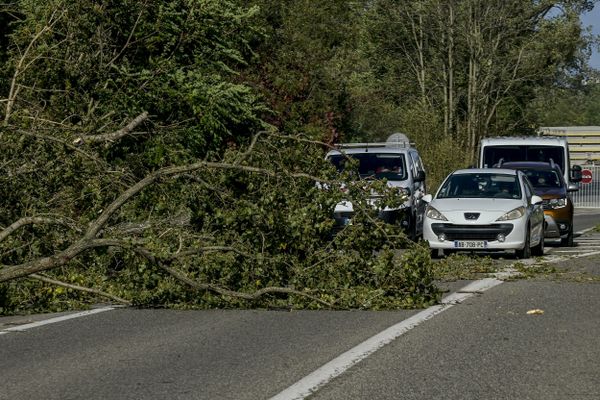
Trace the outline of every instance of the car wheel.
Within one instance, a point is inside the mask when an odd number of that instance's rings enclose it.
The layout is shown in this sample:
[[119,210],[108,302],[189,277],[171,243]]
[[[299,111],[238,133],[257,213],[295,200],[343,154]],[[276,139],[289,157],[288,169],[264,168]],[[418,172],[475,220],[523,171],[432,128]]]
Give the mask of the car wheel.
[[416,214],[412,214],[409,221],[408,236],[411,241],[416,242],[418,241],[419,237],[418,238],[417,225]]
[[530,236],[530,229],[528,228],[526,233],[524,246],[523,249],[517,249],[515,253],[517,258],[522,259],[527,259],[531,257]]
[[571,223],[567,237],[561,239],[561,246],[568,247],[573,247],[574,245],[574,240],[573,227]]
[[532,248],[531,250],[531,254],[534,256],[543,256],[544,254],[544,235],[542,232],[542,235],[540,239],[540,243]]

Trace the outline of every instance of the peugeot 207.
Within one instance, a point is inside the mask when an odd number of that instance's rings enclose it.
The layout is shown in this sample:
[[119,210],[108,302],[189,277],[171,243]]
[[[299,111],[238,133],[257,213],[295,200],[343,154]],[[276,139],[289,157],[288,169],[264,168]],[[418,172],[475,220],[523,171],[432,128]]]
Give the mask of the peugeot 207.
[[451,251],[501,251],[514,250],[518,258],[528,258],[532,255],[542,255],[544,250],[544,214],[542,206],[542,198],[536,195],[531,184],[523,172],[511,169],[491,169],[467,169],[454,171],[445,179],[434,197],[427,195],[422,198],[428,203],[425,214],[423,231],[424,237],[428,242],[434,256]]

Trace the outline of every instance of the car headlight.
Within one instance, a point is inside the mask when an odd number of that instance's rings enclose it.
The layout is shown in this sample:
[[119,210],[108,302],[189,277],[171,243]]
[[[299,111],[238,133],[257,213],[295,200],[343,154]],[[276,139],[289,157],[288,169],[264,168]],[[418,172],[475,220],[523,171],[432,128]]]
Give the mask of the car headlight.
[[436,209],[433,207],[429,205],[427,208],[425,213],[426,217],[427,217],[431,219],[444,221],[448,221],[446,217]]
[[554,199],[549,199],[547,203],[548,207],[551,209],[558,209],[563,208],[567,206],[567,198],[556,198]]
[[503,221],[514,220],[520,218],[524,215],[525,215],[525,207],[521,206],[506,213],[495,221]]
[[397,187],[396,190],[399,196],[406,197],[407,199],[410,195],[410,189],[401,187]]

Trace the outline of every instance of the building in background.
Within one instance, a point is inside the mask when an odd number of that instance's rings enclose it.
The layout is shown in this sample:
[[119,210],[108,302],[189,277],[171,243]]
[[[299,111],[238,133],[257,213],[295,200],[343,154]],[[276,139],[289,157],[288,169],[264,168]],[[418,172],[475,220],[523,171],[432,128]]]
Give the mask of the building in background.
[[572,126],[568,127],[542,127],[538,130],[542,136],[554,136],[565,137],[569,145],[571,164],[588,165],[600,165],[600,126]]

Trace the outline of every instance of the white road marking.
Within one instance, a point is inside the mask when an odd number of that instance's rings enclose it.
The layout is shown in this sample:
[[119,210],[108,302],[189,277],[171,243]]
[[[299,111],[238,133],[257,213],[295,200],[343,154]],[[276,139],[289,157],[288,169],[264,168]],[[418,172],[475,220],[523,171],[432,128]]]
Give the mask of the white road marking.
[[590,228],[589,228],[579,231],[574,234],[578,235],[582,235],[595,229],[596,229],[596,227],[592,227]]
[[544,261],[549,262],[560,262],[568,259],[585,257],[599,254],[600,250],[600,238],[596,235],[585,237],[582,236],[595,229],[595,227],[591,227],[577,232],[574,235],[578,236],[575,240],[577,247],[574,248],[562,247],[555,248],[551,247],[547,247],[544,257]]
[[440,305],[432,306],[407,319],[396,324],[375,335],[327,363],[270,399],[271,400],[297,400],[304,399],[314,393],[320,388],[378,350],[405,333],[453,306],[471,297],[475,294],[479,294],[504,282],[490,277],[482,280],[476,281],[466,286],[457,292],[445,297]]
[[97,308],[90,310],[75,313],[62,316],[39,321],[27,324],[12,327],[3,329],[0,331],[0,335],[12,332],[22,332],[34,328],[49,324],[56,323],[72,319],[86,316],[108,311],[114,310],[118,306],[109,306],[107,307]]
[[586,253],[585,253],[572,256],[569,258],[579,258],[591,256],[600,254],[600,251],[594,251]]

